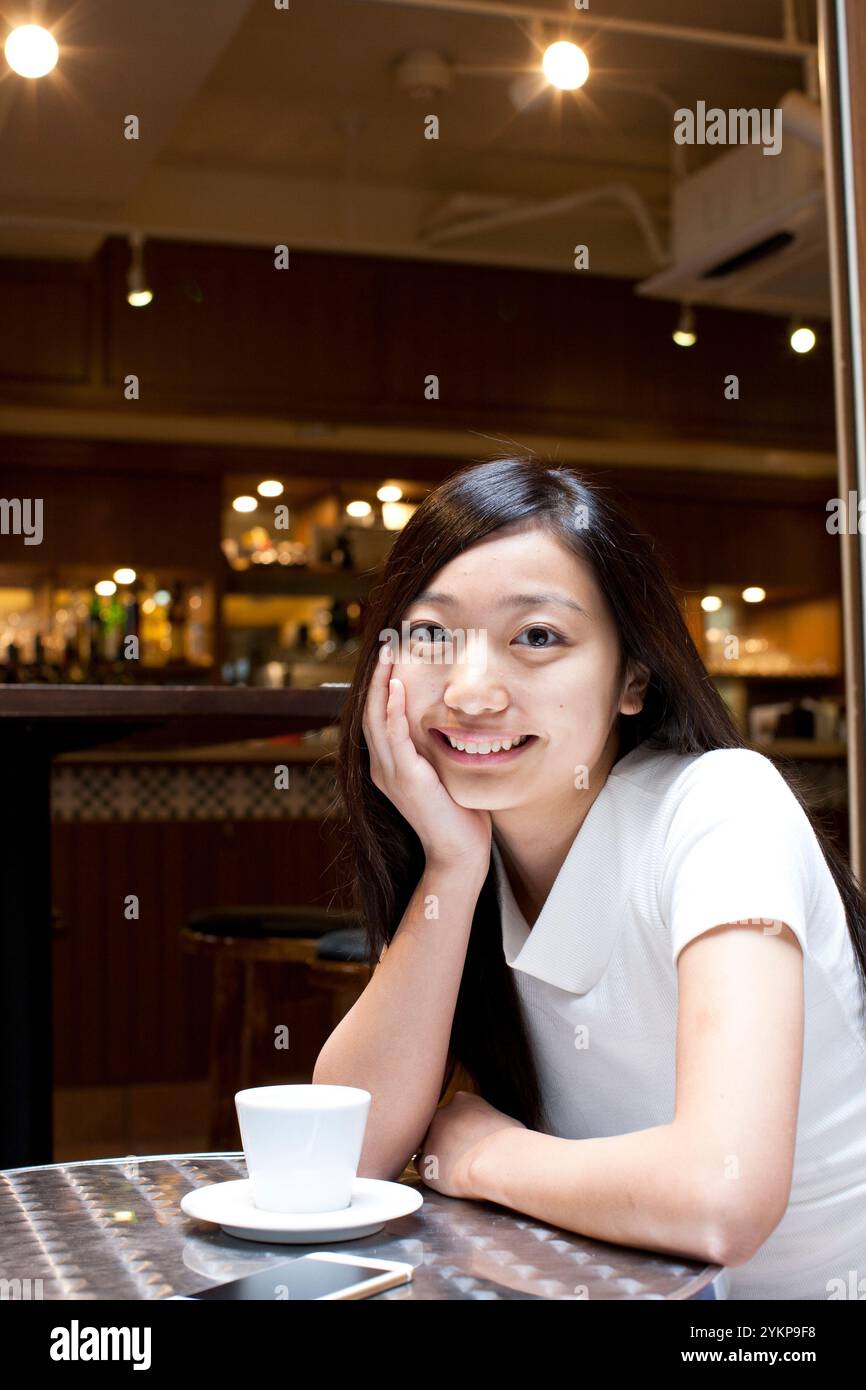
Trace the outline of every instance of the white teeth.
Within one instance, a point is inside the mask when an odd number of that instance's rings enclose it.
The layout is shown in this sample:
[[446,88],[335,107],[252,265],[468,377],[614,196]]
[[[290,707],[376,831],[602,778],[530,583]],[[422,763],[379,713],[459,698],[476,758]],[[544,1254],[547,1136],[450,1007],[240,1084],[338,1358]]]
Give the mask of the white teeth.
[[521,746],[529,737],[525,735],[513,740],[507,739],[496,741],[463,742],[446,735],[451,746],[458,750],[482,756],[492,752],[508,751],[513,747]]

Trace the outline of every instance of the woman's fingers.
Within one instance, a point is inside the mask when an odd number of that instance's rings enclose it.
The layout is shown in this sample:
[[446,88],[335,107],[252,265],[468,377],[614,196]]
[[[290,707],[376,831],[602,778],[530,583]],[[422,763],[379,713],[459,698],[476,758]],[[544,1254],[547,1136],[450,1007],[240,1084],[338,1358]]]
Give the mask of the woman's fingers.
[[383,647],[378,654],[377,661],[370,681],[362,724],[371,758],[379,761],[386,773],[393,772],[393,757],[390,747],[387,724],[387,709],[389,697],[389,680],[394,664],[387,658],[383,659],[383,652],[387,651],[390,658],[390,649]]
[[397,771],[407,772],[417,756],[410,734],[405,705],[405,687],[399,678],[391,677],[389,681],[389,697],[386,713],[386,720],[390,745]]

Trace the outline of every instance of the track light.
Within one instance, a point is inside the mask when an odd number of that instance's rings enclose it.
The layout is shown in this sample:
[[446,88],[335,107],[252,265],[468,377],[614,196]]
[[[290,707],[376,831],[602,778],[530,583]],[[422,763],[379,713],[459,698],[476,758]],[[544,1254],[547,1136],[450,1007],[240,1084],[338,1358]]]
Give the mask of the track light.
[[694,311],[690,305],[682,305],[677,326],[672,335],[674,343],[681,347],[687,348],[696,345],[697,339]]
[[153,298],[153,293],[147,285],[144,269],[143,258],[143,245],[144,239],[141,233],[133,233],[129,235],[130,257],[130,263],[127,274],[127,301],[133,307],[142,307],[150,304]]
[[812,351],[816,344],[817,340],[815,332],[808,326],[799,324],[792,327],[789,339],[790,347],[797,353],[801,355]]

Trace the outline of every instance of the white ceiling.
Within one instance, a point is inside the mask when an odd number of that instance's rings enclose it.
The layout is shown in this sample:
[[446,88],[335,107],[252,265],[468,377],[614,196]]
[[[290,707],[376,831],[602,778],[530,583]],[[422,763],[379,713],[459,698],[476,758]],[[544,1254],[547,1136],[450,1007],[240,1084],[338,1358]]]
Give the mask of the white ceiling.
[[[579,94],[546,94],[519,113],[508,95],[512,80],[537,65],[539,45],[557,35],[530,20],[457,13],[407,0],[292,0],[286,12],[263,0],[48,0],[42,9],[62,48],[56,73],[35,82],[19,78],[0,61],[0,255],[89,256],[107,233],[135,225],[151,235],[462,260],[558,269],[575,238],[575,214],[556,216],[438,244],[427,243],[424,230],[473,207],[490,208],[557,198],[613,182],[629,184],[644,198],[663,238],[668,234],[673,109],[678,105],[772,106],[803,78],[800,59],[612,31],[593,23],[596,0],[580,14],[559,0],[516,7],[572,15],[593,64],[590,80]],[[783,0],[613,0],[597,14],[782,39]],[[642,277],[657,268],[632,217],[616,203],[598,202],[581,211],[579,239],[592,244],[595,272]],[[448,92],[419,101],[397,87],[393,71],[401,55],[418,48],[436,50],[457,69]],[[794,0],[800,35],[814,42],[814,0]],[[431,110],[441,119],[438,143],[422,139],[423,117]],[[141,141],[122,139],[123,116],[139,115]],[[692,164],[715,151],[687,151]]]

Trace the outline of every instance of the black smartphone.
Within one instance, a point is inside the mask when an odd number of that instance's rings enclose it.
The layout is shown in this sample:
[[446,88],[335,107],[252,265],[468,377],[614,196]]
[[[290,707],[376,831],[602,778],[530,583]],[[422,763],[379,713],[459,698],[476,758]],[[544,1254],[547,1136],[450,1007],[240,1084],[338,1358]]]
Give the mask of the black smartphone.
[[332,1300],[364,1298],[409,1281],[413,1276],[412,1266],[403,1262],[364,1258],[330,1252],[317,1252],[275,1265],[265,1270],[205,1289],[193,1295],[175,1295],[175,1299],[244,1301],[249,1300]]

